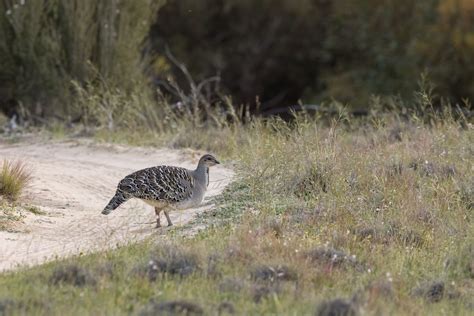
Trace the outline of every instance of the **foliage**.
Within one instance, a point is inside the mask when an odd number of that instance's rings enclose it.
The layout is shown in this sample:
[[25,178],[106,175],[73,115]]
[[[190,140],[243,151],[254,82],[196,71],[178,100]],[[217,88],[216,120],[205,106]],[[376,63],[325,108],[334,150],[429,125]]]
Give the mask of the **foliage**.
[[67,113],[72,114],[68,102],[74,95],[71,90],[70,81],[75,80],[80,83],[96,80],[98,76],[107,81],[110,86],[117,86],[126,90],[144,82],[141,64],[141,44],[147,33],[155,11],[163,2],[152,0],[134,1],[126,0],[122,1],[114,0],[99,1],[89,0],[58,0],[18,1],[1,0],[0,8],[0,104],[12,99],[20,100],[27,110],[37,115],[47,115]]
[[418,43],[416,48],[422,59],[426,61],[427,66],[431,70],[433,79],[436,84],[439,95],[453,99],[463,104],[466,98],[472,99],[474,95],[474,87],[472,74],[474,70],[474,66],[471,61],[474,54],[474,28],[472,22],[474,15],[474,6],[472,1],[466,0],[445,0],[439,2],[437,9],[437,19],[436,23],[431,24],[426,33],[426,37]]
[[[88,114],[74,106],[78,98],[77,90],[106,86],[108,90],[119,89],[125,98],[138,91],[149,94],[151,101],[155,97],[153,91],[158,86],[171,102],[182,101],[176,88],[189,95],[192,89],[189,83],[190,75],[197,83],[208,82],[197,89],[209,99],[209,105],[221,107],[223,95],[231,95],[238,111],[241,104],[248,105],[250,112],[268,115],[285,112],[300,102],[325,106],[325,102],[335,99],[354,108],[367,110],[373,95],[397,96],[406,101],[405,106],[413,105],[411,91],[416,88],[420,73],[428,73],[438,96],[435,106],[447,106],[446,99],[465,107],[474,94],[472,80],[473,32],[471,22],[474,10],[470,1],[448,0],[411,1],[407,0],[314,1],[266,0],[261,1],[239,0],[191,0],[91,1],[41,0],[35,1],[1,0],[0,8],[0,110],[11,116],[13,111],[22,112],[20,116],[47,117],[58,116],[62,119],[77,120]],[[181,64],[189,68],[189,73],[182,72]],[[170,77],[175,77],[170,91]],[[206,104],[201,102],[200,106],[206,109]],[[136,111],[132,107],[124,112]]]
[[[151,29],[150,42],[153,49],[161,55],[167,45],[180,60],[189,67],[191,73],[200,80],[216,75],[221,76],[223,92],[236,97],[235,104],[250,103],[254,112],[257,105],[256,96],[262,101],[262,112],[287,100],[296,102],[306,88],[313,84],[320,71],[317,63],[321,58],[323,41],[326,30],[325,17],[329,5],[323,1],[289,1],[285,0],[269,1],[221,1],[185,1],[169,1],[158,13],[157,22]],[[164,78],[166,74],[156,72],[157,78]],[[182,78],[181,73],[173,72],[178,79]],[[310,30],[311,35],[304,34]],[[170,72],[176,67],[170,67]]]
[[[412,98],[411,92],[416,88],[420,73],[428,72],[431,76],[438,93],[456,103],[464,104],[463,98],[474,98],[472,87],[472,63],[468,62],[473,59],[472,22],[473,7],[470,1],[442,0],[412,1],[408,0],[312,1],[299,1],[281,0],[275,1],[207,0],[201,1],[183,0],[168,2],[158,13],[157,21],[152,28],[150,37],[152,48],[162,56],[166,44],[179,59],[189,66],[191,74],[201,79],[217,74],[222,77],[221,86],[224,92],[234,96],[234,103],[251,103],[253,112],[274,113],[276,108],[285,108],[300,101],[307,104],[318,104],[333,98],[357,108],[367,109],[371,95],[399,95],[408,101]],[[181,78],[175,67],[170,67],[166,73],[162,67],[155,73],[158,78],[163,78],[170,73]]]

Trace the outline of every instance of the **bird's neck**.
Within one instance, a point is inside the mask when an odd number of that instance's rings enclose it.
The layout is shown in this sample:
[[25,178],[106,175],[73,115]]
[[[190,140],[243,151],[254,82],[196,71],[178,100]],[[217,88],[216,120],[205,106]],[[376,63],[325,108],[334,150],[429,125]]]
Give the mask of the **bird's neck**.
[[207,165],[203,164],[199,164],[196,169],[194,173],[195,173],[195,177],[199,183],[204,184],[206,189],[209,183],[209,168]]

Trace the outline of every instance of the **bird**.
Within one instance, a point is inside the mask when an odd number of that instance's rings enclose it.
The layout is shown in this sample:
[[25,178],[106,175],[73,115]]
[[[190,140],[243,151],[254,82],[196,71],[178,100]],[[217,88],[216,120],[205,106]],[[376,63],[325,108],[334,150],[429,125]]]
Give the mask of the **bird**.
[[106,206],[101,213],[107,215],[127,201],[133,198],[137,198],[154,207],[157,218],[156,223],[157,228],[161,227],[160,220],[160,212],[163,211],[167,219],[168,226],[173,226],[167,210],[181,210],[197,206],[202,203],[205,193],[209,184],[209,168],[220,163],[215,157],[209,154],[206,154],[201,157],[195,170],[191,170],[180,167],[162,165],[139,170],[123,178],[118,184],[115,194]]

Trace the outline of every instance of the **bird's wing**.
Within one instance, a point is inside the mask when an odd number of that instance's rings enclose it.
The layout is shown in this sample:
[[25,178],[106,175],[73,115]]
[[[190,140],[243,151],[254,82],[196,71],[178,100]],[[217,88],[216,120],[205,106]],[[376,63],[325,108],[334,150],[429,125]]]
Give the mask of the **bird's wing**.
[[118,189],[127,193],[137,198],[148,200],[167,201],[165,202],[175,203],[183,201],[190,197],[195,183],[193,178],[188,170],[183,168],[166,166],[158,166],[137,171],[129,175],[119,182]]

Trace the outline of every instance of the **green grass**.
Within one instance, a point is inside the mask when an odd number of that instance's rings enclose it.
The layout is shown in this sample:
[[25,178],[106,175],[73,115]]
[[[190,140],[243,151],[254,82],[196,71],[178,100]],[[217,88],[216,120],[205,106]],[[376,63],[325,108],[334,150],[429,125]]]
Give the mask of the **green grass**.
[[[218,207],[195,220],[208,225],[206,229],[191,237],[182,230],[169,231],[167,237],[98,254],[81,256],[0,275],[0,307],[13,314],[59,315],[64,314],[137,314],[160,303],[179,300],[198,305],[206,315],[217,315],[221,304],[230,302],[238,315],[276,314],[281,315],[313,315],[323,302],[339,298],[351,303],[360,313],[371,315],[389,314],[412,315],[465,315],[472,313],[474,292],[474,239],[472,182],[474,133],[469,123],[459,123],[448,118],[432,120],[430,125],[388,117],[367,122],[335,121],[329,125],[307,117],[298,117],[293,123],[286,123],[277,119],[255,120],[245,125],[225,125],[218,128],[193,127],[177,126],[174,131],[150,136],[149,141],[159,145],[195,147],[211,151],[224,158],[224,163],[234,165],[237,173],[236,181],[215,201]],[[123,135],[101,131],[97,137],[108,140],[125,141],[132,139],[133,134]],[[442,291],[433,286],[437,282],[443,282]]]
[[23,207],[25,210],[35,215],[43,215],[47,214],[46,212],[42,210],[38,207],[33,205],[27,205]]
[[22,192],[31,180],[31,173],[26,164],[20,161],[11,161],[4,159],[0,172],[0,195],[11,201],[16,201],[20,196]]
[[8,203],[2,203],[0,200],[0,231],[18,232],[16,225],[21,222],[25,217],[18,208],[13,206]]

